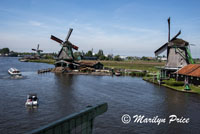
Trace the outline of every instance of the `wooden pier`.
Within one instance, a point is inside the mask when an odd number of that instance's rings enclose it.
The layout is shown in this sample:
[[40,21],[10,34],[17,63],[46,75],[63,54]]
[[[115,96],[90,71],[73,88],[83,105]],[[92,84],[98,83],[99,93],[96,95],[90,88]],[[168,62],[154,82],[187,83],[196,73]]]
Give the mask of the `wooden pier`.
[[44,69],[38,70],[38,74],[50,72],[54,69],[52,68],[46,68],[48,69]]

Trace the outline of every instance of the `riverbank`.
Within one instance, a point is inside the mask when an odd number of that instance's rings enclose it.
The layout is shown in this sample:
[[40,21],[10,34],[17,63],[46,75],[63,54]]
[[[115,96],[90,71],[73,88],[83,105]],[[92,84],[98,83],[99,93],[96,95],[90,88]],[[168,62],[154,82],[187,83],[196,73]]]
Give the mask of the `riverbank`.
[[41,63],[54,64],[55,62],[55,60],[53,59],[36,59],[32,60],[28,59],[28,62],[34,62]]
[[[155,72],[157,71],[157,67],[156,69],[155,66],[159,67],[160,66],[164,66],[165,62],[151,61],[135,60],[133,61],[100,61],[104,66],[105,68],[122,69],[130,69],[136,71],[140,71]],[[38,59],[36,60],[27,60],[30,62],[36,62],[43,63],[54,64],[55,62],[55,60],[53,59]],[[83,61],[90,62],[95,62],[93,61],[85,60]]]
[[[147,75],[149,73],[153,71],[154,72],[158,71],[157,70],[155,67],[155,66],[159,66],[163,65],[163,63],[154,61],[144,61],[139,60],[135,61],[99,61],[104,65],[104,69],[102,71],[96,70],[93,71],[85,69],[87,70],[85,71],[75,71],[69,72],[67,71],[68,75],[69,73],[76,74],[83,74],[100,75],[112,75],[111,71],[112,72],[116,72],[121,73],[118,75],[127,76],[132,76],[143,77]],[[51,59],[38,59],[30,60],[29,58],[28,62],[36,62],[41,63],[54,64],[55,62],[55,60]],[[95,61],[87,60],[82,60],[81,62],[93,63]],[[109,74],[105,73],[101,73],[105,70],[109,71]],[[59,71],[52,71],[55,72],[63,72],[62,69]]]
[[[194,85],[190,85],[190,89],[192,90],[187,91],[189,90],[184,90],[185,87],[183,82],[174,82],[176,81],[169,79],[171,80],[165,80],[160,84],[159,85],[158,81],[153,79],[153,77],[144,77],[143,80],[150,82],[154,84],[166,87],[173,90],[181,92],[190,93],[200,94],[200,87]],[[173,82],[174,84],[169,85],[169,83],[172,83]]]

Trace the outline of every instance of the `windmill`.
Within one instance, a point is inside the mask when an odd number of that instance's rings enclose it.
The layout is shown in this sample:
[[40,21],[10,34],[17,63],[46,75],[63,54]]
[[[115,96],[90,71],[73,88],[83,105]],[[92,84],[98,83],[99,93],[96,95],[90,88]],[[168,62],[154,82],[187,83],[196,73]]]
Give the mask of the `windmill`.
[[44,51],[39,49],[39,45],[38,43],[37,49],[33,49],[31,50],[36,52],[36,57],[40,57],[41,56],[41,52],[42,52]]
[[154,52],[156,56],[157,56],[166,50],[167,50],[167,62],[165,66],[166,71],[167,70],[172,70],[168,72],[173,72],[179,69],[180,68],[184,67],[185,65],[192,64],[194,63],[192,58],[191,55],[189,47],[189,43],[183,39],[177,38],[181,33],[181,31],[179,31],[171,40],[170,37],[170,18],[168,18],[168,42],[166,43]]
[[71,27],[68,32],[68,34],[64,42],[63,40],[62,40],[52,35],[51,34],[51,39],[59,43],[60,43],[61,47],[62,47],[60,51],[57,56],[57,62],[55,63],[56,67],[60,66],[64,67],[68,67],[68,66],[73,64],[74,62],[74,58],[72,49],[78,50],[78,47],[70,42],[69,39],[71,34],[73,30]]

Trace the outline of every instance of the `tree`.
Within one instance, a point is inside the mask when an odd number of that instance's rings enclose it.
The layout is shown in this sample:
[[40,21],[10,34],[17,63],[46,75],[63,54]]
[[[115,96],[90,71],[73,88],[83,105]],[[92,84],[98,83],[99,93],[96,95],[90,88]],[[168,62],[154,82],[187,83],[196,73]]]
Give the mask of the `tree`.
[[81,57],[82,53],[80,52],[74,52],[74,55],[73,53],[75,60],[77,60]]
[[103,50],[100,49],[98,52],[98,56],[101,57],[99,56],[104,56]]
[[114,58],[115,61],[122,61],[122,60],[119,55],[116,55]]
[[130,56],[129,56],[125,59],[130,60],[134,60],[134,57]]
[[103,52],[104,51],[100,49],[96,55],[95,53],[95,57],[96,57],[100,60],[105,60],[106,58],[106,57]]
[[106,58],[106,60],[113,60],[113,54],[109,54]]
[[9,54],[10,51],[9,48],[4,48],[0,50],[0,53],[5,54]]
[[90,49],[85,55],[85,56],[92,57],[93,57],[92,51]]
[[148,60],[148,58],[144,56],[140,59],[143,60]]
[[106,56],[102,55],[97,59],[101,60],[105,60],[106,58]]

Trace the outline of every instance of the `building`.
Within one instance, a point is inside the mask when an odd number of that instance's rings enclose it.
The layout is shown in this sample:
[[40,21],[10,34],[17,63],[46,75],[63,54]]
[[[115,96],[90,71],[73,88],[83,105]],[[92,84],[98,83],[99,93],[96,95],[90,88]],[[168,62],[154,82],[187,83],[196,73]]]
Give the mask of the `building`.
[[87,61],[81,61],[79,62],[80,66],[80,67],[85,68],[83,67],[88,67],[96,69],[103,69],[104,65],[102,63],[94,61],[94,62],[89,61],[91,62]]
[[78,59],[85,60],[97,60],[99,58],[95,57],[84,56]]
[[182,81],[188,80],[189,83],[196,85],[200,85],[200,64],[190,64],[186,66],[185,66],[176,72],[172,74],[171,75],[172,78],[176,78],[177,80]]
[[74,62],[69,62],[64,60],[60,60],[55,62],[55,67],[63,67],[73,69],[77,69],[80,65]]

